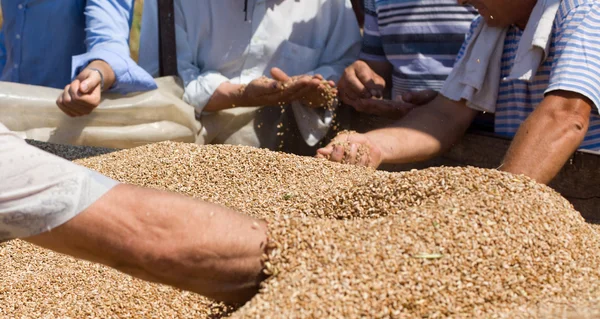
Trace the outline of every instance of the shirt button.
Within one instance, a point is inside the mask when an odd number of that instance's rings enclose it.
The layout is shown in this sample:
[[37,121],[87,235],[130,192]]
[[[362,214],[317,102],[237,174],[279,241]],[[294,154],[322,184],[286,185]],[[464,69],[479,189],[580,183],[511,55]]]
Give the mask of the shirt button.
[[16,39],[20,39],[21,38],[20,34],[16,34],[15,38],[16,36]]
[[19,4],[18,7],[19,10],[22,10],[24,6],[22,5],[24,4]]
[[19,64],[16,63],[12,66],[14,66],[14,68],[19,68]]

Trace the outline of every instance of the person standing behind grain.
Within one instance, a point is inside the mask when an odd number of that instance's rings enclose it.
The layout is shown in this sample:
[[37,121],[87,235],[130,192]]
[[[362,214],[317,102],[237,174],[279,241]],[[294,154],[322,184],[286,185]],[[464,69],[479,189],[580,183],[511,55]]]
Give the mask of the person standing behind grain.
[[[399,118],[406,114],[414,106],[397,100],[407,92],[431,90],[423,93],[423,97],[431,99],[441,89],[446,78],[452,69],[457,54],[473,19],[477,13],[473,8],[459,5],[453,0],[400,0],[386,1],[364,0],[365,20],[363,40],[360,59],[347,68],[338,85],[341,101],[360,112],[394,118]],[[409,102],[413,102],[405,94],[404,98]]]
[[151,90],[157,87],[151,76],[137,65],[130,57],[128,42],[134,4],[134,0],[3,0],[1,4],[4,22],[0,38],[0,80],[5,81],[64,89],[63,93],[57,98],[57,105],[66,114],[73,117],[89,114],[100,104],[102,92],[126,93]]
[[[495,133],[514,138],[500,168],[510,173],[526,175],[541,183],[549,183],[559,172],[577,148],[600,152],[600,49],[597,29],[600,18],[600,3],[596,0],[458,0],[458,3],[473,5],[481,14],[473,23],[453,69],[441,92],[433,101],[414,110],[388,127],[361,134],[344,134],[317,153],[319,157],[376,167],[383,163],[406,163],[427,160],[445,152],[458,142],[479,112],[495,113]],[[344,147],[369,149],[371,155],[367,159],[345,154]]]
[[[175,0],[175,18],[177,39],[178,71],[185,85],[184,101],[195,107],[197,115],[203,125],[200,143],[216,143],[237,144],[276,149],[309,155],[314,153],[315,147],[329,132],[335,109],[323,109],[329,100],[324,95],[323,79],[329,80],[328,85],[333,87],[345,68],[356,59],[359,51],[360,32],[350,0],[318,0],[304,1],[282,0],[197,0],[193,1]],[[158,26],[156,1],[145,1],[140,46],[140,65],[156,77],[158,71]]]
[[82,259],[106,265],[138,278],[174,286],[178,288],[198,293],[217,300],[229,302],[245,302],[257,292],[259,283],[264,279],[262,257],[268,250],[265,222],[240,214],[219,205],[200,201],[177,194],[123,184],[29,145],[0,124],[0,242],[18,238],[48,249]]

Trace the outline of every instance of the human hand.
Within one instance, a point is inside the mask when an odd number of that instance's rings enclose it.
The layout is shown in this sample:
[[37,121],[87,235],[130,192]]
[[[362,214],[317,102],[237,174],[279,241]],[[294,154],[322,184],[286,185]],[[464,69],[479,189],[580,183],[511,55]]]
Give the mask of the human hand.
[[380,99],[382,98],[386,83],[384,79],[369,67],[368,63],[358,60],[345,69],[344,73],[338,84],[340,99],[343,103],[353,106],[363,99],[369,99],[373,98]]
[[359,99],[352,105],[358,112],[376,115],[389,118],[396,119],[402,118],[414,108],[426,104],[435,98],[438,93],[433,90],[423,90],[425,91],[409,92],[404,94],[396,98],[396,100],[366,99]]
[[[304,105],[311,108],[331,108],[334,104],[337,98],[337,90],[334,82],[325,80],[322,75],[318,74],[314,75],[301,75],[290,77],[281,70],[277,68],[273,68],[271,72],[274,79],[280,81],[284,86],[285,93],[294,92],[287,96],[287,102],[299,101]],[[292,88],[299,85],[304,87],[297,91]]]
[[102,82],[102,77],[97,69],[86,68],[77,76],[78,77],[65,87],[63,92],[58,98],[56,102],[57,106],[68,116],[75,117],[86,115],[91,113],[99,104],[101,100]]
[[351,131],[341,131],[326,147],[317,150],[316,158],[324,158],[331,161],[347,164],[376,168],[382,163],[382,153],[379,147],[369,139],[366,135]]

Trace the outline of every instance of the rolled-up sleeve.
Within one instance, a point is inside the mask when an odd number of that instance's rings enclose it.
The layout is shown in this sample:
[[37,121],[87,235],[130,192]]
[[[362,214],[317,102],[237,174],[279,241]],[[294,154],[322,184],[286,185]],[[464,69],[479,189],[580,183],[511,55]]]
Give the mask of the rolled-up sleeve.
[[67,222],[95,202],[118,183],[111,179],[29,145],[0,125],[0,242],[16,238],[24,238],[46,232]]
[[102,60],[109,64],[115,73],[116,79],[115,84],[110,88],[110,92],[126,94],[131,92],[152,90],[157,87],[152,76],[139,66],[131,59],[128,42],[133,10],[134,0],[87,0],[85,11],[86,19],[86,37],[87,53],[73,57],[72,66],[72,77],[74,78],[91,62],[95,60]]

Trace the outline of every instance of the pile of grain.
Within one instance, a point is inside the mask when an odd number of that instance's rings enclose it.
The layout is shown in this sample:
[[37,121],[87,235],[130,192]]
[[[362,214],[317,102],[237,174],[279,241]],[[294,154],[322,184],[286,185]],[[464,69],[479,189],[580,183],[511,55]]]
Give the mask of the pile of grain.
[[[597,252],[600,237],[563,198],[553,191],[528,179],[494,171],[471,168],[439,168],[401,173],[380,172],[246,147],[185,145],[173,143],[162,143],[78,161],[84,165],[124,182],[173,191],[227,205],[250,215],[268,219],[273,237],[280,245],[271,258],[279,273],[265,282],[260,294],[232,314],[233,318],[294,317],[503,317],[554,316],[559,313],[592,314],[600,287]],[[131,279],[114,271],[37,250],[19,240],[0,246],[0,256],[4,268],[1,272],[0,314],[36,317],[49,313],[53,316],[132,317],[217,317],[226,315],[228,309],[191,294]]]

